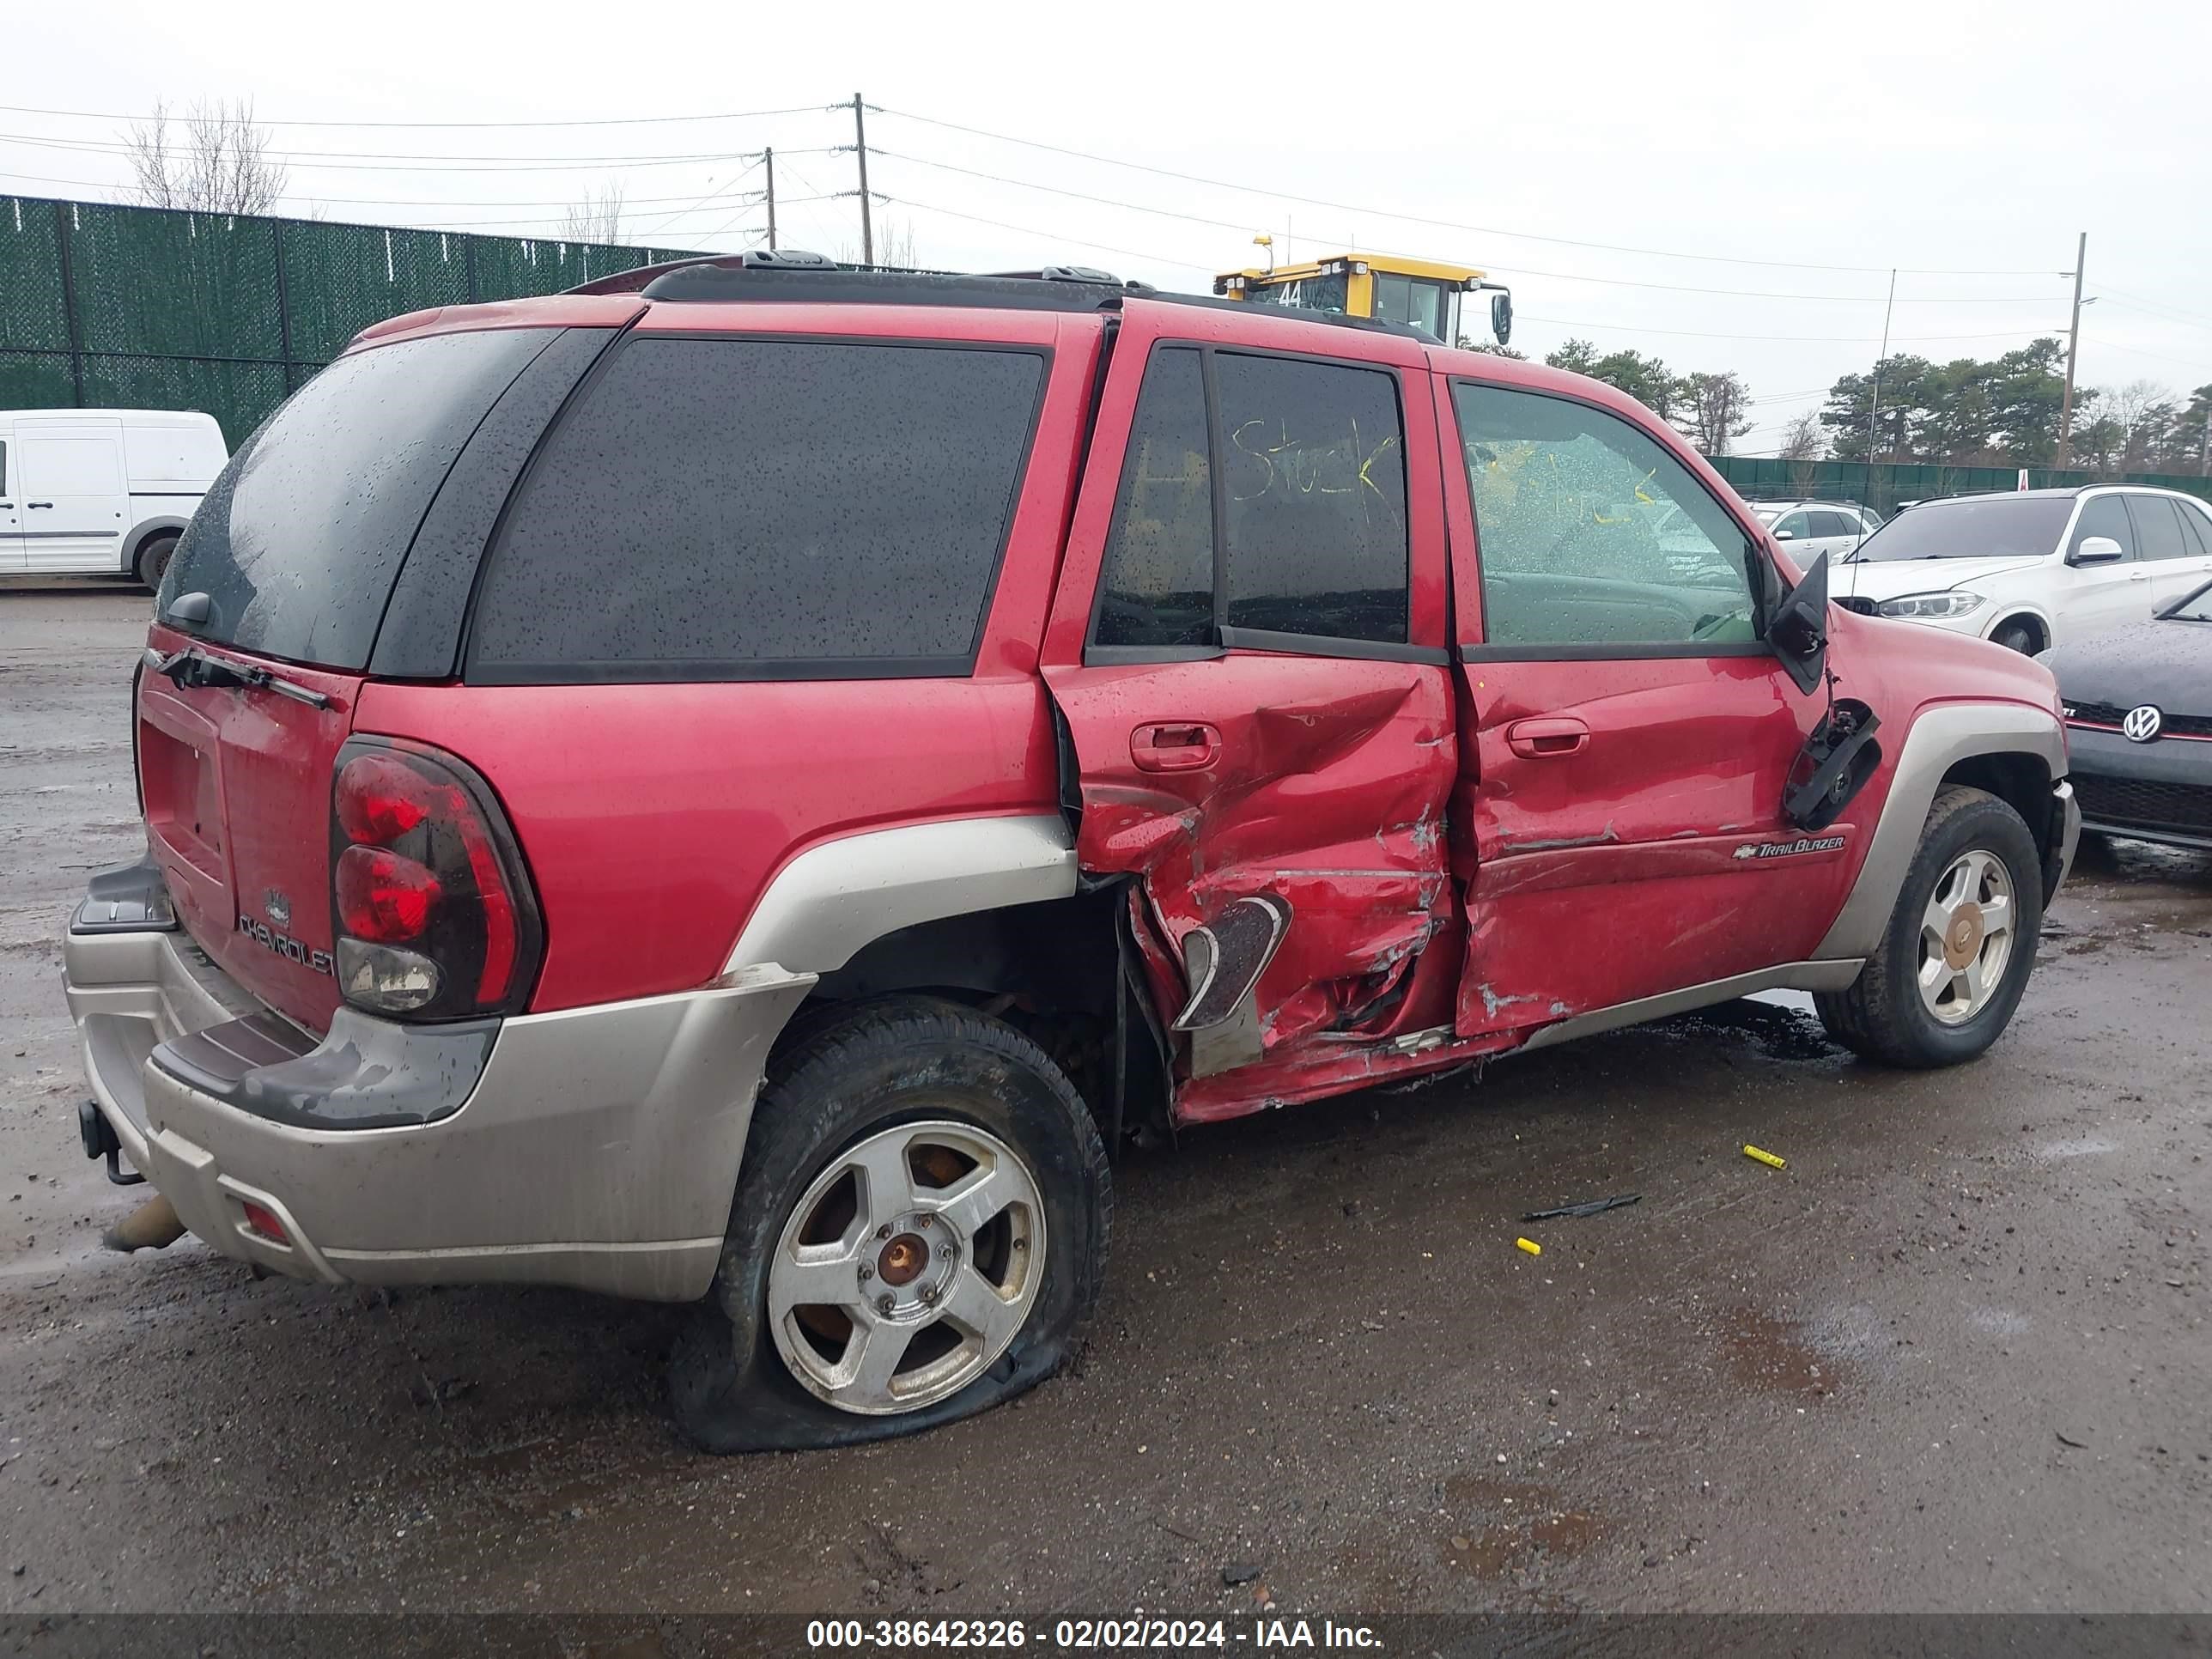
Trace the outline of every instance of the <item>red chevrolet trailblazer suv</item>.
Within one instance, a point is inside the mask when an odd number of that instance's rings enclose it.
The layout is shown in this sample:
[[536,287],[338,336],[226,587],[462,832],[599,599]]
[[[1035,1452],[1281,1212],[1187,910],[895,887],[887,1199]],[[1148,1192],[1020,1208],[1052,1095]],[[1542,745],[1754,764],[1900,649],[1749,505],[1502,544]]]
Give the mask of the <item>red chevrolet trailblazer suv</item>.
[[887,276],[759,254],[640,270],[554,298],[418,313],[369,329],[241,447],[191,522],[163,582],[135,695],[146,859],[95,877],[66,940],[67,989],[91,1081],[87,1149],[128,1158],[215,1249],[264,1269],[336,1283],[545,1282],[702,1306],[672,1364],[677,1420],[712,1449],[849,1443],[959,1418],[1030,1387],[1069,1355],[1101,1286],[1115,1149],[1133,1136],[1326,1097],[1783,986],[1811,990],[1830,1032],[1861,1055],[1917,1066],[1977,1056],[2012,1017],[2078,831],[2051,676],[2014,653],[1828,606],[1822,566],[1800,575],[1717,476],[1644,408],[1588,379],[1444,347],[1409,329],[1157,293],[1082,269],[981,277]]

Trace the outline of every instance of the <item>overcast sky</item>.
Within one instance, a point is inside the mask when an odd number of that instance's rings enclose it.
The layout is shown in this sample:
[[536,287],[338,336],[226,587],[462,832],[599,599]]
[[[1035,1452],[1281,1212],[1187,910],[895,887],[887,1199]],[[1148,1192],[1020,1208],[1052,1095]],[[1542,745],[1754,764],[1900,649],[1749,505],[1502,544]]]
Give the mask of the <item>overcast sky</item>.
[[[2105,3],[1640,4],[1083,7],[747,6],[667,0],[640,7],[398,1],[330,10],[288,3],[94,3],[11,8],[4,98],[100,119],[11,111],[0,117],[0,191],[113,199],[127,179],[115,116],[201,98],[251,98],[291,163],[288,210],[337,219],[539,233],[586,189],[622,182],[632,240],[713,250],[750,246],[764,231],[749,152],[775,146],[783,245],[857,250],[857,201],[854,173],[852,115],[820,107],[864,93],[878,216],[909,228],[921,264],[975,270],[1068,260],[1203,292],[1212,273],[1256,262],[1259,230],[1295,258],[1356,246],[1479,264],[1514,286],[1519,347],[1538,356],[1572,334],[1662,356],[1677,371],[1737,369],[1752,383],[1759,428],[1738,448],[1771,451],[1784,422],[1878,353],[1889,268],[1899,267],[1892,351],[1987,357],[2065,326],[2076,233],[2090,234],[2081,378],[2093,386],[2148,379],[2182,392],[2212,380],[2212,5],[2185,0]],[[763,111],[763,118],[572,127],[309,125],[293,123],[526,123]]]

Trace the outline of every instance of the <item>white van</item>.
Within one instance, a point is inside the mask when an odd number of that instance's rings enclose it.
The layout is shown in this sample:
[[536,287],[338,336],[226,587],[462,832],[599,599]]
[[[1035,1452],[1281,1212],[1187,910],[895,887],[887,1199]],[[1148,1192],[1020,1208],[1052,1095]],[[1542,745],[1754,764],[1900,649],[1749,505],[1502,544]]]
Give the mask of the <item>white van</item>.
[[221,430],[213,416],[200,412],[127,410],[0,410],[0,574],[132,574],[149,586],[156,586],[187,520],[229,458]]

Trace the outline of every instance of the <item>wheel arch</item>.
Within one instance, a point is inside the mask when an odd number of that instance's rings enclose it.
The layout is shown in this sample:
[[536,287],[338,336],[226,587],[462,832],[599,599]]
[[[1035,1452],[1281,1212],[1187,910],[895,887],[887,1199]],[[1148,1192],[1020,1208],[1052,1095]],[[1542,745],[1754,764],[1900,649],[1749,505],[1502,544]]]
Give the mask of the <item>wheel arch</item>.
[[173,514],[161,514],[149,516],[138,521],[125,538],[122,574],[136,574],[140,556],[149,543],[160,537],[181,534],[186,526],[187,519]]
[[780,1046],[831,1010],[896,995],[924,994],[962,1002],[1021,1026],[1071,1074],[1112,1152],[1125,1122],[1165,1122],[1170,1081],[1164,1031],[1133,960],[1126,926],[1126,884],[1083,888],[1070,831],[1060,815],[1036,815],[943,821],[872,830],[816,844],[787,862],[762,896],[727,961],[730,974],[766,963],[817,980],[786,1025]]
[[2014,600],[1996,606],[1997,614],[1983,632],[1983,639],[1990,640],[2007,624],[2015,622],[2026,622],[2034,629],[2037,637],[2037,651],[2048,650],[2055,642],[2055,631],[2050,614],[2039,606],[2028,602]]
[[2049,870],[2054,849],[2053,787],[2067,769],[2063,731],[2053,713],[2022,703],[1978,702],[1940,704],[1920,711],[1906,736],[1866,857],[1843,908],[1813,956],[1817,959],[1867,957],[1878,946],[1936,795],[1948,783],[1986,788],[2021,811]]

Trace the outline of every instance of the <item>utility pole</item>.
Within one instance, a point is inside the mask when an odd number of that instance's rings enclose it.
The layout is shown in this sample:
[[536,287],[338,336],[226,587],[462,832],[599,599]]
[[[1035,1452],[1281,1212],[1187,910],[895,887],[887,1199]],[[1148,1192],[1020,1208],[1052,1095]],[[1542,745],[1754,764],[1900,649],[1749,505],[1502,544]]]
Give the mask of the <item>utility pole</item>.
[[1881,370],[1886,359],[1893,311],[1894,292],[1897,272],[1894,267],[1890,274],[1887,301],[1886,306],[1884,331],[1880,354],[1875,367],[1870,399],[1869,429],[1866,496],[1868,506],[1876,506],[1874,468],[1878,458],[1879,434],[1878,420]]
[[2086,259],[2086,230],[2078,237],[2076,265],[2074,270],[2074,289],[2057,461],[2058,468],[2067,467],[2070,459],[2070,422],[2074,400],[2080,314],[2082,304],[2083,279]]
[[863,264],[874,265],[863,100],[857,92],[851,100],[855,123],[862,241]]
[[773,148],[769,146],[763,152],[766,177],[766,203],[768,231],[766,246],[771,252],[777,246],[777,232],[775,213],[775,191]]

